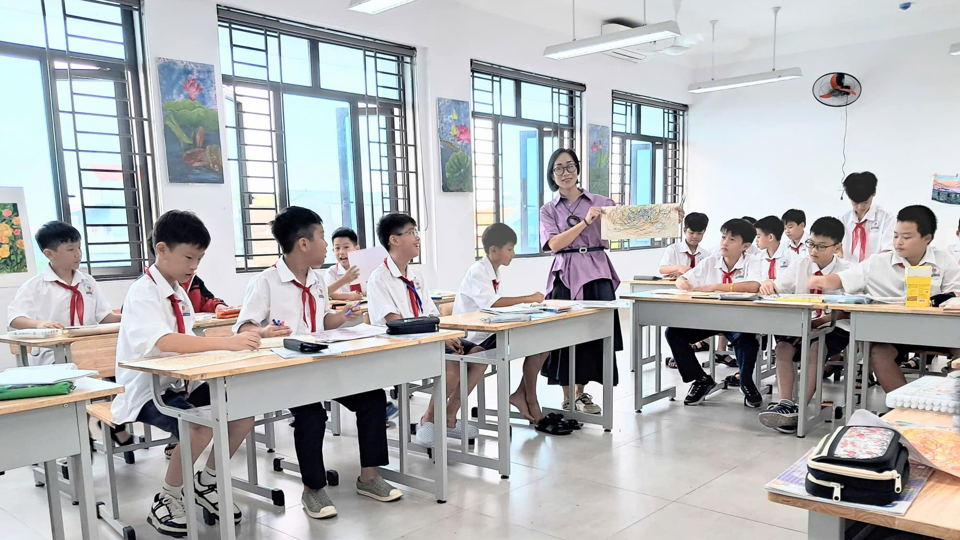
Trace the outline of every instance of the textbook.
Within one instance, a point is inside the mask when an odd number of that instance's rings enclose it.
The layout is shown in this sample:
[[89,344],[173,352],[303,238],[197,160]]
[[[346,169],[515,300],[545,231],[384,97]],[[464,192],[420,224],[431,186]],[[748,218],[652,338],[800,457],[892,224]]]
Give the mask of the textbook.
[[70,363],[68,364],[57,364],[10,368],[0,373],[0,386],[20,386],[49,385],[76,380],[85,377],[98,375],[97,370],[81,370],[77,368],[76,364]]

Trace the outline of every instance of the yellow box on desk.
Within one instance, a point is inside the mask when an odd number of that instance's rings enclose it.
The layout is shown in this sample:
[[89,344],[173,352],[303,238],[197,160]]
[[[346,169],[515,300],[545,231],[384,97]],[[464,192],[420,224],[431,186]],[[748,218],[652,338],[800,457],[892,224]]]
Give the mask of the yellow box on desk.
[[905,285],[906,289],[905,304],[908,307],[928,307],[930,303],[932,276],[932,270],[930,266],[911,266],[906,268],[905,275]]

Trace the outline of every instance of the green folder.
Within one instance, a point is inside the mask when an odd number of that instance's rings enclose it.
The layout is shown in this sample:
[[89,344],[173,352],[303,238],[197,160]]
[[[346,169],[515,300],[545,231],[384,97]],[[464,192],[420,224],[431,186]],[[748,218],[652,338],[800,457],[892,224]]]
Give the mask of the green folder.
[[0,401],[7,400],[22,399],[62,395],[69,394],[75,387],[74,383],[70,381],[65,381],[59,383],[44,385],[0,385]]

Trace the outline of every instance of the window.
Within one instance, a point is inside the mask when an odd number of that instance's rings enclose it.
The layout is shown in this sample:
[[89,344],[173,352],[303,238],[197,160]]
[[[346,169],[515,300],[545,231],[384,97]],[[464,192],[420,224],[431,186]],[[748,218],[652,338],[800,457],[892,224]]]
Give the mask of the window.
[[[612,104],[611,177],[611,198],[621,205],[633,205],[679,203],[683,190],[685,119],[687,106],[614,91]],[[670,239],[637,239],[611,242],[612,249],[625,249],[647,247],[660,247],[669,243]]]
[[541,252],[539,233],[539,209],[553,195],[546,183],[545,171],[550,155],[558,148],[572,148],[579,153],[577,135],[580,125],[582,85],[474,61],[472,66],[475,178],[476,253],[478,258],[483,256],[482,233],[491,223],[502,222],[514,229],[518,236],[517,255],[535,255]]
[[220,7],[220,50],[226,109],[228,170],[233,187],[236,266],[241,271],[259,270],[275,263],[280,250],[268,227],[277,212],[291,204],[311,208],[321,216],[328,232],[345,225],[357,231],[362,248],[376,245],[375,225],[381,216],[394,211],[416,216],[418,179],[413,98],[414,49]]
[[[82,269],[102,279],[133,277],[142,273],[146,257],[144,239],[152,230],[151,196],[152,158],[149,121],[142,85],[142,33],[138,0],[0,0],[0,163],[4,163],[4,186],[24,187],[28,218],[34,231],[45,222],[58,219],[72,224],[82,233]],[[31,239],[25,239],[25,249],[33,249],[40,269],[48,263]]]

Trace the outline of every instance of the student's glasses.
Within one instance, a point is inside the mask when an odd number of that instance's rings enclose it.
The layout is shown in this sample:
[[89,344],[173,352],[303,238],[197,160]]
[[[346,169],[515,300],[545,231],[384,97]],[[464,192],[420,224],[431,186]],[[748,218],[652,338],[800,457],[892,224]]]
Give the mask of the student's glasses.
[[556,165],[552,170],[555,175],[562,175],[564,171],[571,173],[577,173],[577,167],[574,162],[570,162],[565,165],[567,166],[561,165]]
[[396,236],[410,235],[416,238],[420,238],[420,231],[417,229],[410,229],[408,230],[400,233]]
[[822,251],[835,246],[839,244],[826,245],[814,243],[812,240],[808,240],[804,243],[809,251]]

